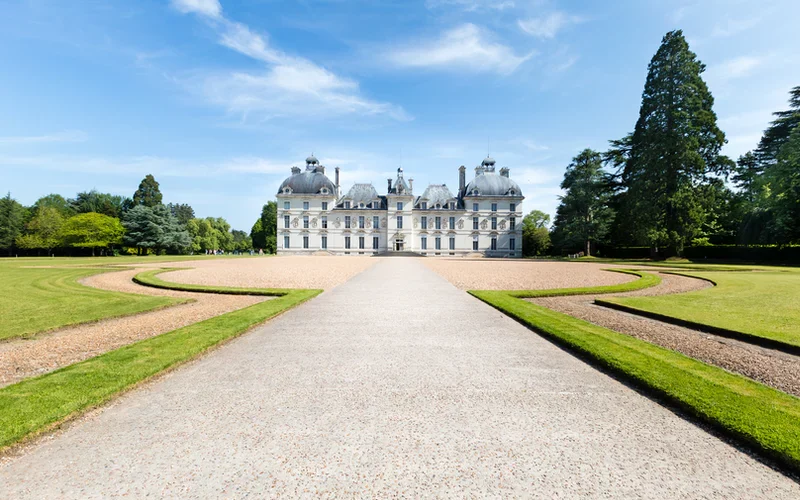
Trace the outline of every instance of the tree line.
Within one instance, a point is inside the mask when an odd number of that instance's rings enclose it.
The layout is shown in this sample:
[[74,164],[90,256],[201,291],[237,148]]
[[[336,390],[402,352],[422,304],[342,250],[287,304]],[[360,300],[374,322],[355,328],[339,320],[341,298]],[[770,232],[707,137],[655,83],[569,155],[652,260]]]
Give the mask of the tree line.
[[791,89],[788,109],[774,112],[775,118],[764,132],[757,148],[734,161],[719,152],[727,141],[713,110],[714,99],[702,76],[705,66],[690,49],[682,31],[667,32],[649,66],[638,119],[632,132],[621,139],[611,140],[608,151],[600,152],[589,149],[580,152],[567,167],[561,186],[564,191],[546,242],[540,226],[539,240],[533,239],[536,220],[541,220],[542,212],[523,222],[523,250],[527,253],[595,253],[599,248],[648,247],[653,257],[680,256],[688,246],[726,245],[772,245],[783,247],[800,244],[800,86]]
[[254,245],[251,235],[244,231],[232,230],[230,224],[223,218],[196,218],[194,210],[190,205],[181,203],[164,203],[159,184],[152,175],[147,174],[131,197],[101,193],[94,190],[78,193],[75,198],[67,199],[58,194],[50,194],[42,197],[29,207],[24,206],[11,197],[10,193],[0,199],[0,249],[7,255],[25,254],[30,255],[74,254],[109,255],[121,252],[140,255],[165,253],[172,254],[203,253],[221,251],[228,252],[258,250],[266,245]]

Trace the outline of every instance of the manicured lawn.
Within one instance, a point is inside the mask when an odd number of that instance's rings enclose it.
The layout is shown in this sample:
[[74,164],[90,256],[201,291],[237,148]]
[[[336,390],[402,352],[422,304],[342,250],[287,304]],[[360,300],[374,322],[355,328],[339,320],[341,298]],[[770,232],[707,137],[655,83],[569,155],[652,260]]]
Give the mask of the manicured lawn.
[[537,290],[523,290],[507,291],[503,292],[515,297],[520,298],[554,297],[559,296],[619,293],[633,291],[647,288],[658,285],[662,279],[657,275],[641,271],[621,269],[605,269],[609,271],[634,275],[639,277],[639,279],[621,284],[592,287],[551,289]]
[[653,297],[616,297],[597,302],[617,304],[636,310],[741,333],[800,347],[800,272],[778,271],[755,272],[684,272],[680,274],[708,279],[716,283],[716,287],[694,292]]
[[521,300],[501,291],[470,291],[471,294],[527,325],[537,332],[592,362],[636,384],[651,393],[667,400],[703,421],[782,463],[795,471],[800,470],[800,399],[794,397],[743,377],[638,339]]
[[167,369],[192,358],[222,342],[237,336],[264,321],[319,294],[322,290],[281,290],[282,296],[123,347],[80,363],[0,389],[0,448],[6,447],[45,430],[70,417],[102,404],[121,392]]

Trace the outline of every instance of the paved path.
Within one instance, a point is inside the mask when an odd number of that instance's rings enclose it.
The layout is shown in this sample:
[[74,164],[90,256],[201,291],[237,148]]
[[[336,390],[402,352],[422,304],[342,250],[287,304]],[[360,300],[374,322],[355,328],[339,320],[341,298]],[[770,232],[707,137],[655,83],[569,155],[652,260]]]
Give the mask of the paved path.
[[0,498],[89,498],[115,495],[213,497],[324,496],[528,496],[573,498],[579,496],[674,498],[800,498],[800,486],[562,351],[520,325],[456,289],[415,259],[386,259],[341,286],[288,313],[206,357],[130,395],[0,467]]

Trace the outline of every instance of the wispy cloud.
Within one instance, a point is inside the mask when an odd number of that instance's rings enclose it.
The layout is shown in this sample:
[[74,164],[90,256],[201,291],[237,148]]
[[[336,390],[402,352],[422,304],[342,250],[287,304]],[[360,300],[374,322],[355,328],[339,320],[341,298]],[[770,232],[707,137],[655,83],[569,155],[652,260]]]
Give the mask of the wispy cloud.
[[446,7],[456,7],[468,12],[474,12],[482,10],[503,10],[513,8],[516,3],[512,0],[426,0],[426,7],[430,9],[434,9]]
[[533,52],[522,56],[516,54],[510,47],[494,41],[490,32],[469,22],[443,33],[438,39],[409,44],[389,51],[386,55],[389,61],[400,67],[409,67],[434,68],[438,67],[451,68],[473,72],[497,71],[503,74],[511,74],[523,63],[533,56]]
[[727,81],[748,76],[757,68],[764,63],[764,59],[751,56],[741,56],[723,62],[719,64],[711,66],[708,70],[709,78],[724,82]]
[[172,0],[176,9],[184,13],[193,13],[207,20],[210,26],[218,32],[220,44],[248,57],[265,63],[266,69],[260,72],[242,71],[209,74],[189,79],[188,83],[210,101],[246,118],[256,113],[265,119],[286,116],[308,116],[314,119],[347,114],[372,115],[383,115],[399,120],[409,120],[409,115],[400,107],[389,103],[373,100],[362,95],[359,85],[356,81],[339,75],[304,58],[290,55],[271,46],[266,36],[255,32],[245,24],[229,20],[222,13],[222,8],[217,0]]
[[88,140],[88,135],[82,131],[73,130],[69,131],[65,131],[52,134],[33,136],[0,136],[0,144],[30,144],[53,143],[83,142]]
[[566,12],[557,11],[544,16],[518,20],[518,25],[522,31],[532,36],[544,39],[550,39],[555,38],[560,31],[567,26],[584,22],[583,18],[565,13]]
[[735,19],[728,17],[723,19],[715,24],[711,32],[711,37],[728,37],[740,34],[758,25],[762,21],[763,16],[757,15],[755,16],[739,19]]

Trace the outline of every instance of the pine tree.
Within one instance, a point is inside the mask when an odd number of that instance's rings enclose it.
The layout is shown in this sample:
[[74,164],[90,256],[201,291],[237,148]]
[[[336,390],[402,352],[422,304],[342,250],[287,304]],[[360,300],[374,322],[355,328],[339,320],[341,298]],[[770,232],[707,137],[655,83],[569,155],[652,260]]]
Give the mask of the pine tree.
[[680,29],[666,34],[656,54],[650,62],[638,120],[630,142],[629,156],[622,173],[622,181],[626,189],[623,199],[623,218],[632,228],[636,238],[656,249],[665,248],[670,256],[682,253],[684,245],[699,234],[705,215],[695,188],[707,183],[711,175],[728,174],[733,162],[719,153],[725,142],[725,134],[717,127],[717,117],[713,110],[713,97],[702,77],[705,67],[690,49]]
[[151,174],[148,174],[141,182],[133,197],[133,205],[143,205],[149,207],[154,207],[162,203],[163,196],[159,188],[159,184]]
[[16,240],[21,235],[26,217],[26,209],[20,204],[12,198],[9,191],[6,196],[0,199],[0,248],[7,249],[8,255],[12,255]]

